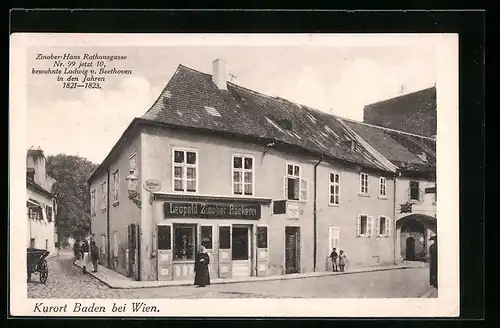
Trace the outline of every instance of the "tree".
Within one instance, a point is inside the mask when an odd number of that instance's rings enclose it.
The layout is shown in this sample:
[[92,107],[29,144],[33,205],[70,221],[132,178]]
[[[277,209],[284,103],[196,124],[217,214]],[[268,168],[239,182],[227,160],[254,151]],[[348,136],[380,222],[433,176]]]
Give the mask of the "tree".
[[90,198],[87,180],[97,165],[84,158],[77,156],[63,154],[59,154],[55,156],[48,156],[46,162],[47,174],[53,177],[56,181],[52,188],[52,193],[56,194],[57,200],[56,227],[60,237],[71,237],[80,238],[86,236],[90,231]]

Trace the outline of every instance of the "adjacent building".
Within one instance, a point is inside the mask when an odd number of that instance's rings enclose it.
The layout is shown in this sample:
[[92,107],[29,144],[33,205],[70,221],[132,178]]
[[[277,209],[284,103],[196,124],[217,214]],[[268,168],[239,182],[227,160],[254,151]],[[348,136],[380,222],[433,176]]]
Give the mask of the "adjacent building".
[[223,278],[276,275],[331,270],[329,255],[333,247],[344,250],[349,256],[351,266],[366,266],[392,263],[396,260],[395,179],[398,169],[389,159],[376,151],[342,120],[317,110],[276,97],[272,97],[228,82],[224,61],[215,60],[211,75],[180,65],[152,107],[141,117],[134,119],[107,156],[90,177],[92,234],[100,247],[103,264],[138,280],[192,280],[195,253],[201,244],[209,251],[211,276]]
[[54,244],[57,242],[57,234],[55,228],[55,217],[57,205],[55,195],[51,193],[52,186],[55,182],[55,179],[46,174],[45,156],[41,149],[29,149],[27,152],[26,166],[27,166],[26,180],[27,194],[27,207],[28,229],[26,245],[31,248],[44,249],[50,252],[49,256],[53,256],[57,254],[57,249]]
[[436,86],[399,96],[365,106],[364,113],[363,122],[370,124],[428,137],[435,137],[437,133]]

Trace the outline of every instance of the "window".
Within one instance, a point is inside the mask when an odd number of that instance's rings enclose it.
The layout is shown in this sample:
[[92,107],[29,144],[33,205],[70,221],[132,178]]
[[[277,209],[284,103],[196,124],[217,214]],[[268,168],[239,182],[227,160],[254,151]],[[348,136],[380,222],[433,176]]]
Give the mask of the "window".
[[365,173],[361,173],[360,176],[360,193],[363,194],[368,194],[368,181],[369,175]]
[[337,249],[337,253],[340,249],[339,241],[340,233],[340,228],[338,227],[329,227],[329,250],[327,251],[331,252],[334,247]]
[[179,261],[183,261],[187,260],[191,261],[194,260],[196,251],[195,247],[196,243],[196,225],[180,224],[174,226],[174,260]]
[[201,245],[205,247],[207,249],[213,249],[213,243],[212,226],[201,226]]
[[231,244],[230,227],[228,226],[219,226],[219,249],[229,249],[231,248]]
[[114,204],[118,203],[119,199],[119,172],[117,169],[113,174],[113,204]]
[[330,191],[329,204],[332,205],[339,205],[339,194],[340,182],[340,178],[338,173],[330,173]]
[[267,227],[265,226],[258,226],[257,229],[257,248],[267,248],[268,246],[268,236]]
[[173,176],[174,189],[175,191],[190,192],[197,192],[197,153],[194,151],[190,151],[174,149],[173,152]]
[[158,226],[158,249],[161,250],[170,250],[172,246],[171,245],[171,226],[166,226],[160,225],[162,226]]
[[390,222],[389,218],[382,216],[381,215],[378,219],[377,226],[377,236],[380,237],[389,237],[390,233]]
[[300,178],[301,176],[300,166],[291,164],[287,164],[286,176],[284,177],[284,181],[285,199],[290,200],[294,200],[307,201],[308,197],[308,185],[307,180]]
[[48,222],[52,222],[53,218],[53,214],[52,207],[48,205],[46,205],[46,213]]
[[113,233],[113,255],[115,258],[118,257],[118,244],[119,246],[118,239],[118,232],[116,231],[114,232]]
[[413,200],[420,201],[420,195],[419,182],[417,181],[410,181],[410,200]]
[[94,190],[92,190],[91,195],[91,214],[92,216],[96,215],[96,191]]
[[137,175],[136,158],[136,152],[129,157],[129,172]]
[[233,175],[232,179],[233,187],[233,195],[253,195],[254,192],[253,187],[253,157],[243,156],[232,156],[233,162],[232,166],[233,170]]
[[101,211],[106,211],[107,205],[107,184],[108,183],[104,182],[101,185]]
[[371,237],[372,231],[372,218],[366,215],[359,215],[357,221],[357,236],[360,237]]
[[380,177],[379,182],[379,196],[382,197],[387,197],[386,192],[386,178],[384,177]]

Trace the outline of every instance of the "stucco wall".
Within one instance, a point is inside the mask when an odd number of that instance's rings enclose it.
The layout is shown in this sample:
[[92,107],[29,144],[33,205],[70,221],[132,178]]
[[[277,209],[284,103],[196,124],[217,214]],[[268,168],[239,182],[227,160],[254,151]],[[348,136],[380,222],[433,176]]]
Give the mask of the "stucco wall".
[[[57,255],[57,250],[55,246],[55,213],[53,209],[52,214],[52,219],[50,223],[48,220],[39,220],[27,219],[27,231],[26,244],[28,248],[30,245],[30,238],[35,238],[35,248],[42,249],[46,249],[46,242],[47,244],[47,250],[50,252],[49,257]],[[45,205],[53,206],[52,198],[41,194],[34,191],[27,187],[27,195],[28,199],[32,199],[39,202],[45,209]]]

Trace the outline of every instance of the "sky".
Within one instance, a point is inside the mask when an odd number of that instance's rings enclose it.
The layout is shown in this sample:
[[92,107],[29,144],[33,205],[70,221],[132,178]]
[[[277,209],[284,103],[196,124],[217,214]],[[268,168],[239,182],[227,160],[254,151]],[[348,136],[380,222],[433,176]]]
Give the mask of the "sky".
[[[175,71],[179,64],[210,74],[212,70],[212,61],[218,58],[225,59],[228,73],[235,75],[232,82],[262,93],[283,98],[343,117],[362,121],[364,105],[401,95],[402,84],[406,94],[433,86],[436,81],[436,64],[434,45],[422,43],[417,45],[379,47],[343,46],[178,46],[153,47],[149,46],[95,47],[32,47],[27,52],[27,147],[42,148],[47,156],[62,153],[82,156],[97,164],[104,159],[133,118],[143,115],[152,105]],[[63,89],[54,76],[32,75],[31,68],[48,68],[47,63],[35,59],[38,53],[71,54],[96,53],[110,55],[127,55],[127,61],[114,62],[114,67],[121,69],[131,69],[133,74],[108,77],[101,90],[78,89],[74,90]]]

